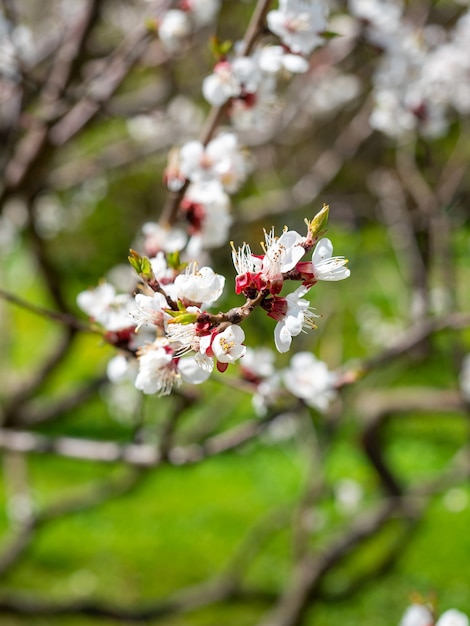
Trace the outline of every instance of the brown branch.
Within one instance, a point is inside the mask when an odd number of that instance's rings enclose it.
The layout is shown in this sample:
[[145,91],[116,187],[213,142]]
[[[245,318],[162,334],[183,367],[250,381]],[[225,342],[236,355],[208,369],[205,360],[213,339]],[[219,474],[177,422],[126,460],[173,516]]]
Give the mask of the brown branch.
[[385,419],[380,420],[373,420],[364,430],[361,437],[363,448],[368,458],[375,470],[379,478],[385,493],[392,497],[398,497],[404,493],[399,481],[392,471],[384,456],[382,443],[383,441],[383,430]]
[[239,590],[233,589],[229,581],[221,580],[205,582],[177,592],[170,598],[135,608],[130,608],[90,601],[77,601],[58,603],[37,600],[29,597],[9,595],[0,599],[0,612],[8,614],[39,616],[76,615],[99,618],[113,619],[124,624],[135,623],[145,623],[149,620],[156,620],[173,615],[185,614],[213,604],[238,600],[244,602],[253,602],[257,603],[271,601],[273,596],[269,592],[253,590]]
[[85,91],[83,98],[52,127],[50,133],[51,142],[56,146],[60,146],[66,143],[97,116],[104,105],[119,87],[131,69],[140,58],[154,37],[147,28],[139,30],[126,40],[107,58],[105,69],[92,79],[90,85],[84,87]]
[[376,533],[390,520],[400,515],[407,514],[399,500],[389,500],[378,506],[375,510],[369,511],[358,516],[346,533],[331,543],[324,551],[318,554],[307,553],[295,564],[292,575],[275,608],[260,622],[259,626],[299,626],[309,606],[312,595],[316,593],[325,574],[357,546]]
[[401,357],[418,345],[425,339],[436,333],[448,330],[462,330],[470,326],[470,314],[457,312],[452,314],[434,318],[429,318],[414,325],[402,334],[392,345],[376,355],[358,362],[354,365],[344,370],[340,375],[337,384],[338,388],[354,383],[365,375],[373,371],[378,367],[386,365],[395,359]]
[[337,137],[332,147],[328,148],[322,152],[310,168],[308,172],[297,180],[289,189],[274,189],[257,196],[243,200],[238,207],[244,221],[249,222],[260,219],[268,215],[281,214],[291,211],[296,207],[312,204],[323,190],[337,175],[347,160],[352,158],[359,148],[372,133],[368,120],[370,115],[371,103],[367,100],[365,103],[344,129]]
[[23,410],[17,411],[14,420],[10,421],[5,421],[3,425],[10,425],[22,428],[33,427],[59,419],[69,412],[86,402],[100,390],[108,381],[107,377],[103,376],[99,376],[84,384],[74,390],[69,394],[54,401],[49,399],[47,406],[35,407],[30,407],[26,406]]
[[173,446],[167,453],[168,459],[163,458],[157,446],[150,444],[121,444],[110,441],[101,441],[68,437],[59,437],[53,438],[41,434],[10,429],[0,430],[0,449],[10,450],[24,453],[53,454],[60,456],[99,462],[110,463],[122,462],[132,466],[141,467],[155,467],[166,461],[174,465],[186,465],[200,462],[205,459],[240,447],[258,436],[275,416],[270,416],[260,420],[253,420],[245,422],[222,433],[209,438],[201,443],[184,446]]
[[383,556],[381,560],[367,571],[358,574],[352,579],[340,591],[332,592],[327,592],[320,587],[315,594],[315,599],[332,604],[346,601],[372,583],[376,582],[380,576],[381,577],[392,571],[414,536],[418,526],[418,520],[412,519],[408,519],[401,532],[396,535],[388,550]]
[[39,98],[39,106],[40,116],[33,121],[30,128],[18,146],[16,152],[6,168],[4,194],[8,194],[21,189],[31,195],[37,188],[38,182],[41,178],[38,172],[45,171],[51,152],[48,136],[49,129],[62,110],[61,98],[77,68],[81,53],[87,41],[91,30],[97,18],[100,0],[89,0],[81,18],[71,25],[64,35],[62,44],[54,57],[54,61],[47,79],[43,86]]
[[5,290],[0,288],[0,298],[1,298],[26,310],[32,313],[61,324],[75,331],[88,332],[103,335],[102,331],[95,327],[85,323],[69,313],[54,311],[31,303]]
[[7,400],[4,408],[1,413],[2,425],[7,426],[18,425],[21,421],[21,415],[23,407],[28,400],[32,397],[57,369],[68,355],[74,339],[76,335],[76,331],[72,328],[68,328],[66,333],[62,337],[58,344],[53,349],[51,353],[45,357],[38,370],[30,376],[29,380],[21,380],[21,387],[13,392]]

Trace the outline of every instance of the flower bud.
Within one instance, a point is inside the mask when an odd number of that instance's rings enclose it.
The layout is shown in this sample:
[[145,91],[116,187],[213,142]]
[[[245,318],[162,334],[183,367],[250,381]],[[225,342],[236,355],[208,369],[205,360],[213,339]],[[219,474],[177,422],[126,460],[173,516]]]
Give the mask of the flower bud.
[[308,236],[314,241],[324,230],[327,224],[329,215],[329,205],[324,204],[320,212],[308,223],[308,227],[309,231]]

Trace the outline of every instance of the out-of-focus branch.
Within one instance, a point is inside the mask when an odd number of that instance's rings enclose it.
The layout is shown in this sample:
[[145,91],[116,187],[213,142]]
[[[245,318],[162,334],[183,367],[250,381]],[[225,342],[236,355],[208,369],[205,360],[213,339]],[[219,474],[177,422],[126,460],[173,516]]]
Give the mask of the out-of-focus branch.
[[[241,55],[249,55],[252,50],[257,40],[264,30],[265,17],[273,0],[258,0],[258,1],[242,42],[241,47]],[[165,203],[162,210],[159,220],[162,225],[171,226],[177,219],[180,204],[189,185],[189,181],[187,179],[178,191],[168,191]],[[220,106],[213,106],[210,110],[199,136],[201,142],[204,146],[210,141],[228,109],[230,103],[228,102]]]
[[329,571],[355,548],[364,541],[378,532],[384,525],[397,516],[406,515],[401,502],[397,500],[390,499],[381,504],[374,510],[365,512],[357,517],[346,532],[334,541],[322,552],[317,554],[307,553],[295,564],[290,579],[275,608],[260,622],[259,626],[299,626],[309,606],[311,597],[318,589],[319,585],[325,574]]
[[108,381],[107,377],[101,376],[93,379],[75,389],[69,394],[54,401],[51,401],[45,406],[38,407],[34,406],[27,406],[13,411],[14,419],[4,419],[4,426],[9,425],[16,427],[24,428],[33,427],[42,424],[51,422],[61,418],[67,413],[83,404],[100,390]]
[[45,358],[36,372],[27,379],[21,381],[21,387],[13,392],[8,399],[4,408],[0,413],[2,425],[7,426],[17,425],[20,423],[22,411],[25,404],[48,379],[57,369],[68,355],[76,333],[74,329],[68,328],[66,333],[62,336],[58,344],[53,349],[51,353]]
[[357,114],[353,117],[344,130],[339,133],[331,148],[324,150],[313,164],[308,173],[304,175],[288,189],[275,189],[239,202],[238,209],[244,221],[248,222],[260,219],[268,215],[282,214],[291,211],[293,208],[313,203],[321,192],[334,178],[339,172],[347,160],[352,158],[359,148],[373,132],[368,121],[370,115],[371,103],[367,101]]
[[26,310],[34,314],[61,324],[75,331],[94,333],[102,335],[103,333],[98,328],[85,323],[68,313],[59,312],[44,308],[29,302],[5,290],[0,288],[0,298],[1,298]]
[[26,134],[20,142],[15,153],[7,166],[5,173],[5,180],[4,195],[21,189],[30,196],[36,189],[40,171],[45,167],[48,160],[47,156],[50,151],[48,136],[49,129],[57,117],[62,111],[61,98],[75,72],[81,57],[81,53],[98,16],[98,11],[100,0],[89,0],[80,19],[72,23],[65,34],[62,43],[55,56],[52,67],[40,93],[38,105],[40,116],[32,122],[30,127]]
[[312,533],[311,520],[315,506],[327,492],[327,487],[325,471],[325,463],[336,428],[331,428],[326,424],[321,434],[316,432],[313,426],[310,414],[303,412],[303,418],[300,423],[301,441],[308,455],[309,467],[307,471],[302,493],[292,518],[293,544],[293,551],[294,559],[300,558],[308,549]]
[[58,603],[44,601],[22,596],[15,597],[10,594],[6,597],[0,599],[0,612],[12,614],[38,616],[74,615],[112,619],[125,624],[134,623],[146,623],[150,620],[160,620],[172,615],[185,614],[208,606],[223,602],[235,601],[260,603],[272,600],[272,594],[261,590],[234,590],[229,582],[223,579],[205,582],[179,591],[166,600],[159,601],[135,608],[130,608],[90,601],[77,601]]
[[15,565],[35,538],[37,530],[48,523],[68,515],[94,508],[109,500],[128,493],[137,486],[144,475],[142,471],[131,469],[123,476],[112,478],[91,486],[82,494],[59,501],[32,515],[20,528],[6,545],[0,555],[0,575],[4,574]]
[[147,28],[141,29],[126,40],[110,56],[102,72],[91,80],[91,84],[85,89],[85,95],[66,115],[51,128],[50,135],[51,142],[55,145],[60,146],[66,143],[94,118],[121,84],[134,64],[138,61],[153,38],[153,34]]
[[459,312],[440,317],[430,318],[414,325],[402,334],[392,345],[373,357],[367,358],[348,368],[340,375],[337,385],[340,388],[345,385],[354,383],[361,377],[379,367],[383,366],[404,355],[422,342],[426,338],[436,333],[446,330],[461,330],[470,326],[470,314]]
[[[49,453],[66,457],[108,463],[122,462],[137,467],[154,467],[160,464],[165,460],[162,456],[158,447],[150,444],[121,444],[109,441],[100,441],[67,437],[58,437],[54,438],[31,432],[27,432],[3,428],[0,432],[0,449],[29,453],[37,453],[42,454]],[[197,463],[205,459],[237,448],[257,437],[274,417],[249,421],[207,439],[201,443],[184,446],[174,446],[167,452],[168,462],[174,465],[184,465]]]
[[[30,376],[29,380],[22,380],[22,386],[10,395],[0,413],[0,418],[3,426],[20,425],[28,411],[24,410],[24,406],[60,366],[69,353],[76,335],[77,331],[90,332],[102,335],[103,333],[96,328],[86,324],[67,312],[52,311],[33,304],[0,288],[0,298],[18,306],[34,314],[64,325],[66,328],[58,342],[44,359],[37,370]],[[56,415],[79,404],[87,398],[90,390],[80,389],[73,393],[69,398],[64,401],[54,404],[40,414],[32,418],[34,423],[45,421]],[[31,422],[26,416],[26,424]]]

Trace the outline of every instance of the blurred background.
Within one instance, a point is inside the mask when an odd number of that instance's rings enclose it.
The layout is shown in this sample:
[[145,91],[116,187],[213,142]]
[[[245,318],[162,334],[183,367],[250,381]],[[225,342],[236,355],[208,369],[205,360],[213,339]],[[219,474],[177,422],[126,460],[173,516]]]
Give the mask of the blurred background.
[[[250,389],[237,383],[237,370],[168,398],[141,395],[130,385],[110,385],[105,366],[117,350],[70,320],[88,321],[76,305],[77,294],[106,278],[119,286],[129,284],[128,248],[143,250],[142,225],[158,220],[168,192],[163,181],[169,149],[197,137],[210,108],[201,95],[201,82],[215,64],[209,41],[214,32],[220,41],[242,39],[256,2],[223,0],[217,20],[194,29],[174,52],[158,36],[158,21],[172,7],[170,2],[85,1],[36,3],[23,0],[0,2],[0,331],[1,465],[0,496],[0,622],[6,626],[141,623],[169,626],[280,624],[387,626],[397,624],[407,604],[419,598],[470,613],[470,549],[469,430],[470,366],[465,359],[470,341],[469,119],[464,110],[449,109],[445,131],[430,137],[420,131],[424,112],[409,136],[391,136],[370,125],[378,73],[387,50],[368,36],[369,24],[343,2],[331,3],[331,31],[338,34],[312,53],[307,74],[279,76],[278,95],[255,128],[236,128],[241,142],[249,152],[253,171],[233,198],[230,237],[237,246],[248,240],[256,254],[264,229],[288,227],[303,232],[303,221],[330,204],[329,236],[337,253],[348,257],[351,276],[345,283],[321,283],[310,298],[320,317],[317,330],[295,338],[294,350],[312,352],[341,376],[339,396],[325,415],[298,402],[285,403],[261,417],[254,411]],[[465,3],[417,1],[405,6],[406,24],[442,45],[467,11]],[[269,621],[269,616],[303,579],[298,571],[314,568],[300,613],[289,621]],[[235,277],[228,244],[209,250],[212,267],[227,278],[221,311],[241,303],[231,286]],[[273,322],[260,312],[245,323],[246,345],[272,346]],[[129,444],[165,451],[162,462],[136,463],[124,452]],[[278,355],[278,370],[288,365],[289,355]],[[58,322],[41,309],[58,313]]]

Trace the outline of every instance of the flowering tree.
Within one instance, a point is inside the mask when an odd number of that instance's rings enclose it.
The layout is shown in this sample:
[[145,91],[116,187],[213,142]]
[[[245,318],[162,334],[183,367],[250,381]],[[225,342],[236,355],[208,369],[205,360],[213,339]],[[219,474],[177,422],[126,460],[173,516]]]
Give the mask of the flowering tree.
[[[400,477],[400,463],[390,461],[384,435],[398,415],[467,414],[470,382],[464,335],[470,324],[459,256],[468,190],[466,125],[470,106],[470,63],[466,47],[470,13],[460,4],[433,5],[424,0],[406,7],[398,0],[329,3],[324,0],[261,0],[241,3],[213,0],[53,3],[44,11],[27,2],[3,1],[0,16],[0,130],[3,140],[0,231],[4,258],[3,288],[5,350],[13,360],[25,351],[18,376],[5,367],[0,434],[11,533],[0,556],[0,571],[5,576],[21,561],[41,526],[130,492],[149,474],[196,464],[268,440],[294,437],[303,466],[301,490],[286,509],[269,511],[211,579],[145,606],[17,598],[13,593],[0,599],[0,610],[21,614],[84,614],[124,621],[157,619],[223,602],[263,603],[257,619],[262,626],[292,626],[304,623],[317,600],[336,601],[394,564],[435,495],[457,489],[470,470],[464,437],[435,472],[410,481]],[[127,471],[51,504],[35,505],[27,468],[35,452],[123,466]],[[268,592],[247,584],[245,573],[262,551],[262,540],[288,527],[291,549],[283,581]],[[93,437],[93,430],[76,436],[66,420],[80,411],[87,416],[99,396],[111,414],[125,422],[124,436]],[[388,319],[370,291],[376,279],[361,233],[378,224],[382,245],[394,258],[377,286],[394,305]],[[439,616],[426,602],[414,602],[402,618],[401,626],[467,626],[466,616],[453,608]],[[368,570],[354,569],[340,590],[328,584],[370,540],[391,531],[393,536]],[[360,442],[361,467],[367,480],[333,479],[329,468],[345,441]],[[210,402],[221,388],[237,420],[229,425]],[[446,364],[437,386],[412,377],[421,370],[425,381],[435,361]],[[341,249],[351,260],[332,254],[336,230],[343,239]],[[145,416],[149,405],[163,417],[149,429]],[[353,342],[343,343],[349,317],[354,319]],[[123,180],[133,168],[147,182]],[[22,328],[10,338],[13,315]],[[99,213],[96,233],[86,221]],[[438,342],[445,330],[453,334],[450,343]],[[188,434],[184,419],[196,422]],[[264,232],[260,247],[252,242]],[[340,518],[330,515],[333,502]]]

